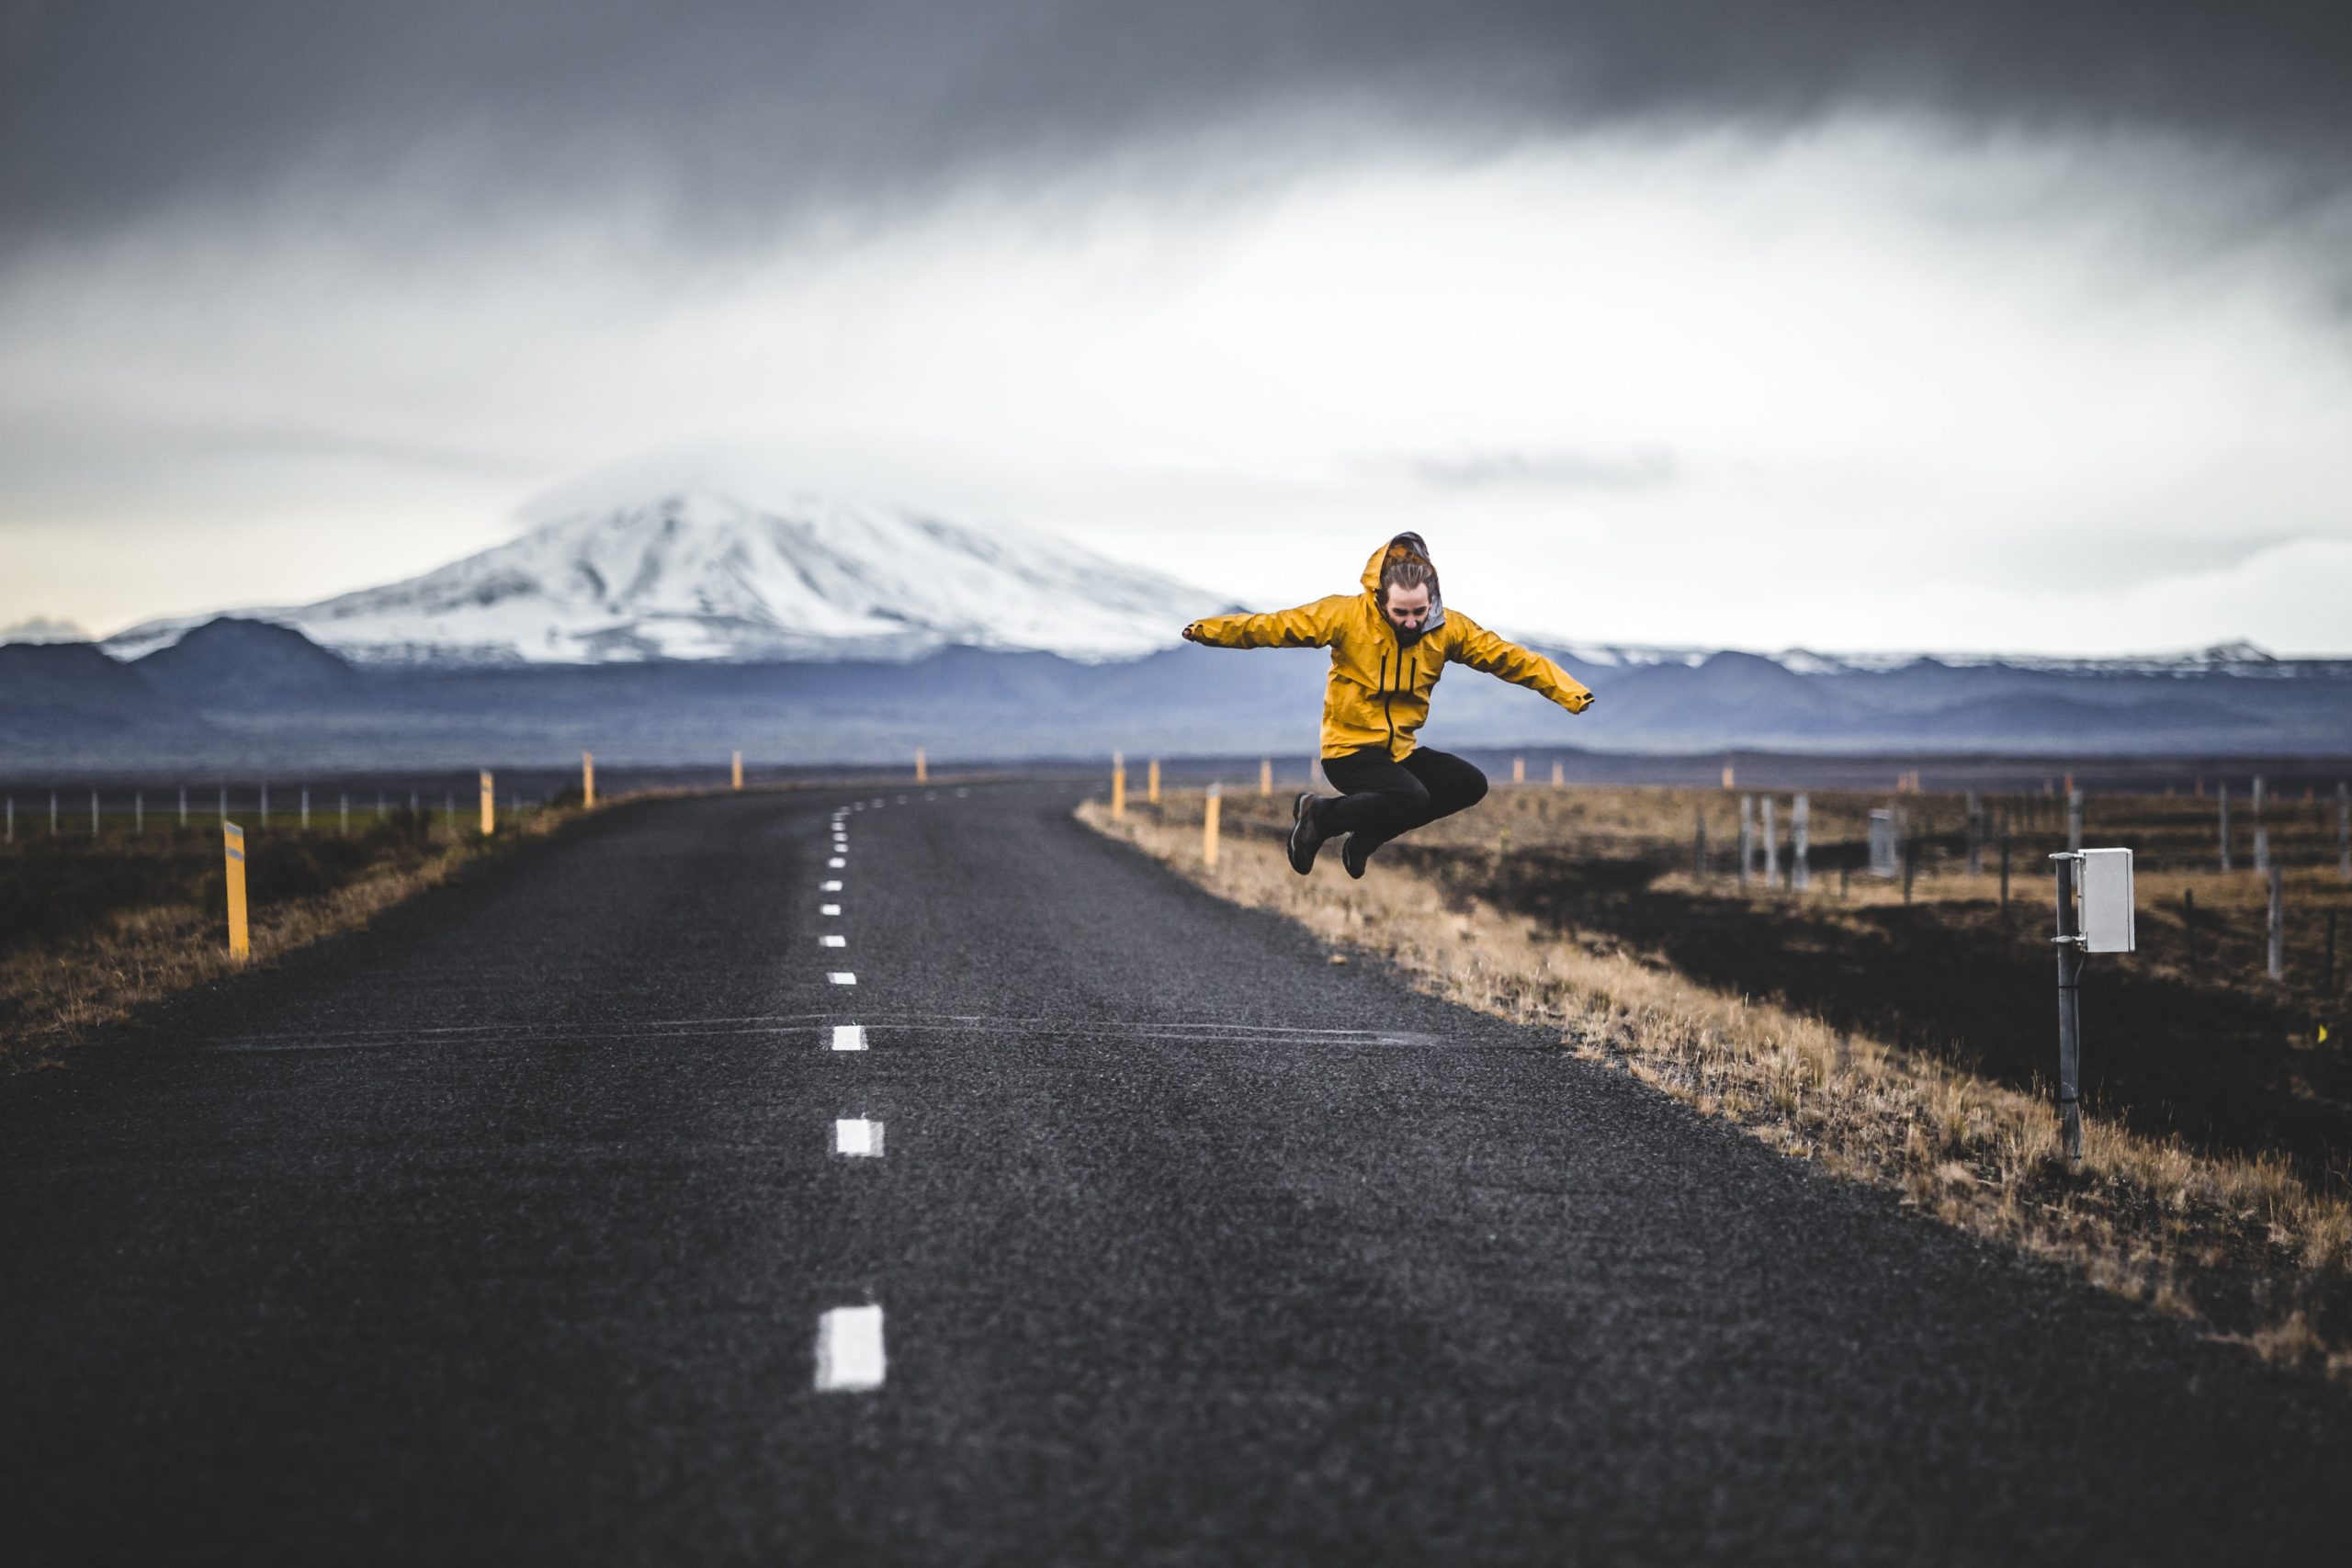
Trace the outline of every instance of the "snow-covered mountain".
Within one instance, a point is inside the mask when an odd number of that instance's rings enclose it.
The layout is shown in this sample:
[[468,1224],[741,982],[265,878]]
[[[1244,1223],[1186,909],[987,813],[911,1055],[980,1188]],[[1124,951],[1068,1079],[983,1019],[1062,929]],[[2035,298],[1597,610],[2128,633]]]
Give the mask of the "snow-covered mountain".
[[[772,511],[696,486],[640,504],[593,509],[550,522],[514,540],[410,580],[306,605],[237,612],[297,628],[316,642],[365,664],[609,663],[656,660],[910,660],[947,646],[1048,651],[1088,661],[1136,657],[1175,643],[1185,622],[1234,606],[1216,593],[1044,536],[801,496]],[[107,639],[107,651],[130,659],[173,643],[207,615],[149,622]]]

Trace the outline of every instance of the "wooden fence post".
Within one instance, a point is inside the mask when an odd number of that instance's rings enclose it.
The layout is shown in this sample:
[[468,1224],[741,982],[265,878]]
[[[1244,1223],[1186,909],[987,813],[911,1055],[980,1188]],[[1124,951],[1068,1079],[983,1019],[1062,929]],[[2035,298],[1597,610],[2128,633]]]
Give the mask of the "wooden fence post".
[[233,960],[243,963],[250,956],[244,837],[242,828],[225,822],[222,827],[224,852],[229,953]]
[[1742,795],[1739,804],[1738,853],[1737,882],[1743,889],[1748,885],[1752,874],[1754,800],[1752,796]]

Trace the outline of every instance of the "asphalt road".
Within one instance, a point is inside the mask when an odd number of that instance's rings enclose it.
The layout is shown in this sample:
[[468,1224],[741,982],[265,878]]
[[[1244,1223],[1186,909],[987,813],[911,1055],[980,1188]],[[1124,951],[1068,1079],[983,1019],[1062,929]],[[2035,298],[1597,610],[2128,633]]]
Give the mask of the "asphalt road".
[[[2303,1562],[2341,1550],[2352,1400],[1924,1221],[1516,1029],[1419,997],[1273,919],[1226,907],[1069,821],[1067,785],[865,792],[835,870],[828,822],[849,795],[760,795],[628,805],[408,905],[376,927],[190,998],[0,1099],[0,1556],[10,1562]],[[879,1156],[835,1153],[841,1119],[881,1123]],[[819,1325],[839,1308],[830,1373],[865,1387],[820,1388]]]

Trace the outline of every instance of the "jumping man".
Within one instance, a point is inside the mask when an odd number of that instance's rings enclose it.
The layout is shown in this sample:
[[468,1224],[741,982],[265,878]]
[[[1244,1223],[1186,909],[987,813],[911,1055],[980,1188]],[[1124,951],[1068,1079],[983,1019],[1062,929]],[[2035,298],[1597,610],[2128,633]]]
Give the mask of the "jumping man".
[[1362,878],[1369,854],[1394,837],[1474,805],[1487,792],[1486,776],[1465,760],[1415,744],[1415,733],[1428,716],[1430,695],[1447,660],[1455,660],[1536,691],[1575,714],[1586,710],[1596,697],[1553,661],[1496,636],[1443,606],[1437,574],[1419,535],[1406,532],[1374,552],[1365,567],[1360,593],[1332,595],[1287,611],[1213,617],[1186,626],[1182,636],[1193,642],[1227,648],[1329,647],[1332,652],[1322,724],[1322,767],[1340,798],[1299,795],[1288,850],[1293,869],[1306,875],[1326,839],[1345,833],[1340,860],[1351,877]]

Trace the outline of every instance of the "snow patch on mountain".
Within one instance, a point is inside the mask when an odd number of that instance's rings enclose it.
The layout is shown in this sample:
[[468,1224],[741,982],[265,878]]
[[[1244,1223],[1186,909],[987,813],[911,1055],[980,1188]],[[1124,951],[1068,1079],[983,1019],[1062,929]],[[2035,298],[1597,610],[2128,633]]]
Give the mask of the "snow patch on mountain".
[[[306,605],[241,612],[289,626],[356,661],[380,663],[600,663],[661,660],[913,660],[945,646],[1051,652],[1089,662],[1137,657],[1174,644],[1187,621],[1233,607],[1216,594],[1054,539],[1010,529],[967,527],[924,515],[802,496],[769,510],[709,488],[685,488],[644,503],[594,509],[548,522],[514,540],[410,580]],[[208,615],[147,623],[107,639],[107,650],[127,659],[170,644]]]

